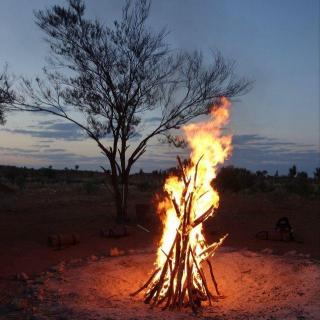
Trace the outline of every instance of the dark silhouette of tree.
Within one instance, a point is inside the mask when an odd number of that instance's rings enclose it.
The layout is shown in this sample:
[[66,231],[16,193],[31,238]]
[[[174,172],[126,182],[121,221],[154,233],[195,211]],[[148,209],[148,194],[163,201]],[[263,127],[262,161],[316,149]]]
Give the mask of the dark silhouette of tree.
[[289,169],[289,174],[288,174],[290,178],[292,178],[296,177],[297,173],[297,169],[295,165],[294,165],[290,168]]
[[[222,96],[230,98],[247,92],[251,83],[245,79],[234,77],[234,63],[225,61],[220,54],[213,55],[212,64],[206,64],[200,52],[189,53],[171,49],[166,41],[167,31],[163,29],[155,33],[147,24],[150,7],[150,0],[127,1],[123,9],[121,19],[115,21],[112,28],[96,20],[91,20],[85,17],[85,4],[80,0],[68,0],[68,6],[56,5],[35,13],[36,22],[46,35],[51,51],[49,68],[45,68],[43,77],[30,80],[24,79],[19,93],[12,104],[10,109],[37,112],[46,112],[63,118],[79,126],[98,146],[107,159],[111,170],[111,180],[119,220],[124,220],[127,214],[128,180],[133,165],[145,152],[150,138],[168,133],[171,129],[176,129],[198,116],[207,114],[213,104],[218,105]],[[157,110],[161,115],[158,122],[151,130],[143,135],[143,118],[152,110]],[[79,112],[83,117],[76,117],[74,112]],[[104,137],[111,139],[110,143],[105,143]]]
[[3,71],[0,74],[0,125],[5,123],[5,112],[7,111],[8,105],[9,104],[13,102],[14,98],[14,93],[12,89],[11,90],[11,85],[9,77],[7,71],[7,67],[5,67]]
[[268,172],[269,171],[264,170],[260,171],[259,169],[257,172],[256,170],[256,176],[258,177],[265,178],[267,176]]
[[218,189],[218,190],[223,192],[226,191],[238,192],[242,190],[248,189],[253,187],[255,182],[255,175],[248,170],[244,168],[239,168],[231,166],[222,167],[213,182],[213,183]]
[[310,195],[313,191],[313,187],[308,178],[308,174],[303,171],[299,171],[301,172],[297,172],[295,176],[293,176],[294,178],[287,182],[286,187],[287,191],[304,196],[306,196]]
[[302,172],[298,172],[296,176],[298,177],[296,178],[303,179],[308,179],[308,175],[307,172],[301,171]]
[[317,167],[314,172],[314,178],[316,182],[320,182],[320,167]]

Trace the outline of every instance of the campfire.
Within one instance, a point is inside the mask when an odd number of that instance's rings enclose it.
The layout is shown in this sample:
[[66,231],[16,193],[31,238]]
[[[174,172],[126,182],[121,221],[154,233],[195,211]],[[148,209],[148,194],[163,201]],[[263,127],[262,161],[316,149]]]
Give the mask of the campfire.
[[[206,301],[211,305],[212,300],[220,296],[217,283],[214,276],[212,265],[210,259],[228,235],[223,236],[219,241],[208,245],[203,232],[203,224],[208,218],[213,216],[219,204],[219,195],[212,185],[212,181],[216,176],[217,165],[223,163],[231,151],[231,136],[222,135],[222,127],[229,122],[230,104],[226,98],[222,98],[219,104],[212,107],[210,121],[187,125],[183,128],[188,144],[191,149],[190,161],[185,165],[178,156],[178,161],[180,174],[167,178],[164,189],[166,195],[165,199],[159,202],[158,211],[162,213],[163,229],[163,235],[158,249],[155,269],[145,284],[138,290],[133,295],[145,290],[145,302],[154,305],[162,305],[164,309],[179,309],[184,306],[190,306],[195,313],[201,305],[201,301]],[[209,269],[212,283],[217,295],[211,294],[208,281],[205,277],[204,269],[204,261]]]

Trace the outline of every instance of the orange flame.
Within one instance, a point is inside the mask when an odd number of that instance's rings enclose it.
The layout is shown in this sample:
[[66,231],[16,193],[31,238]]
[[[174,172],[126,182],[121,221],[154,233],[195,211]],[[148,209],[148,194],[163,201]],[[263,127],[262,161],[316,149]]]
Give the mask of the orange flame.
[[[211,215],[213,215],[219,204],[219,196],[216,190],[212,186],[212,181],[216,176],[217,166],[222,163],[230,154],[232,150],[231,144],[232,140],[231,135],[222,135],[222,128],[229,122],[230,112],[230,103],[228,99],[222,98],[220,104],[212,108],[210,115],[211,120],[187,125],[183,128],[187,143],[191,149],[190,163],[185,169],[185,173],[186,177],[193,177],[197,169],[197,178],[196,183],[192,178],[189,190],[193,191],[193,206],[191,214],[191,219],[195,220],[202,214],[212,206],[214,209]],[[158,203],[158,212],[165,210],[163,218],[163,233],[157,253],[157,257],[156,264],[157,268],[162,268],[167,258],[168,253],[174,241],[175,236],[179,227],[180,221],[173,206],[172,202],[165,200]],[[190,231],[190,244],[197,260],[199,264],[213,254],[211,248],[219,246],[226,236],[222,238],[219,242],[207,245],[202,228],[202,222]],[[181,177],[175,176],[169,176],[165,182],[164,189],[171,196],[182,209],[183,206],[181,196],[185,186]]]

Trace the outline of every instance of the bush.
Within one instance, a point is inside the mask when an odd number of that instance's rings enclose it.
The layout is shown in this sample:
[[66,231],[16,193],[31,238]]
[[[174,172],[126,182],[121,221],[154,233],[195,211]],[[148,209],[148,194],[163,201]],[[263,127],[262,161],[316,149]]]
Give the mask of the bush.
[[89,194],[94,194],[98,192],[99,188],[99,186],[96,181],[92,180],[88,180],[83,183],[83,187],[86,193]]
[[22,175],[21,175],[17,177],[16,180],[16,184],[19,188],[21,191],[25,189],[27,178],[26,180],[26,176]]
[[137,189],[142,192],[144,192],[151,191],[155,189],[154,184],[148,181],[141,181],[136,184]]
[[294,193],[300,195],[305,196],[312,193],[313,189],[312,185],[307,177],[298,175],[297,177],[289,180],[285,185],[286,190],[291,193]]
[[252,188],[255,182],[255,176],[249,170],[242,168],[236,168],[232,166],[222,168],[213,182],[216,187],[221,191],[226,191],[239,192],[239,191]]

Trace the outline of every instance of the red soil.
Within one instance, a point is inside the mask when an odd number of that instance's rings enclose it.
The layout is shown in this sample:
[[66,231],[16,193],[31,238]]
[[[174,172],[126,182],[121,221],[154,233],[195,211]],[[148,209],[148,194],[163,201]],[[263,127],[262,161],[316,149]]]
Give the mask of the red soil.
[[[99,234],[100,229],[112,225],[112,218],[114,211],[111,200],[106,191],[90,196],[71,189],[59,187],[49,189],[29,190],[11,195],[0,193],[0,305],[9,302],[16,293],[18,286],[16,282],[12,280],[13,275],[24,272],[31,276],[47,269],[52,265],[64,260],[87,257],[93,255],[103,255],[109,252],[111,248],[116,247],[120,249],[143,248],[155,245],[159,239],[160,223],[155,216],[148,222],[141,223],[153,232],[147,233],[136,227],[134,222],[129,230],[131,235],[127,238],[113,239],[101,238]],[[320,216],[318,210],[320,206],[319,200],[302,199],[295,197],[278,200],[266,195],[224,195],[221,201],[221,206],[216,217],[207,222],[206,231],[208,238],[216,238],[225,233],[230,234],[224,245],[236,248],[247,248],[257,251],[268,248],[279,254],[294,250],[299,254],[309,255],[314,258],[320,258],[318,227],[320,223]],[[291,243],[258,240],[253,236],[260,230],[273,230],[278,217],[287,216],[292,224],[298,237],[303,243]],[[47,246],[47,238],[50,234],[77,232],[80,236],[80,244],[60,250],[55,250]],[[152,194],[134,191],[129,211],[134,220],[134,203],[148,202]]]

